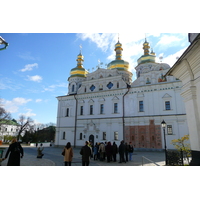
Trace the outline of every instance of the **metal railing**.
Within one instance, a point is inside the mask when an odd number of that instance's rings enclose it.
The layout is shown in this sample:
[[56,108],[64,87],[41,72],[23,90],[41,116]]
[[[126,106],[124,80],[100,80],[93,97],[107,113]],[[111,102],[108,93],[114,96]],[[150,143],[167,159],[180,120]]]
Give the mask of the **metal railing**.
[[149,159],[144,156],[142,156],[142,166],[144,166],[144,161],[145,159],[149,161],[151,163],[155,164],[156,166],[160,166],[160,165],[153,161]]

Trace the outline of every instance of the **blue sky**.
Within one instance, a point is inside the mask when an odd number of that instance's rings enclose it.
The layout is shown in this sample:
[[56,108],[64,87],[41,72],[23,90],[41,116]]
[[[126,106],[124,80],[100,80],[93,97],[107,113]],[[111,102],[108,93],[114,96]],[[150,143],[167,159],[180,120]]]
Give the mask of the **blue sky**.
[[1,35],[9,44],[6,50],[0,51],[0,96],[2,103],[6,110],[10,112],[13,118],[18,119],[19,115],[22,114],[29,116],[37,123],[41,123],[46,124],[51,122],[56,123],[57,111],[57,96],[66,95],[68,92],[68,82],[67,80],[70,75],[70,70],[76,66],[76,60],[80,50],[80,44],[82,47],[82,53],[84,57],[84,68],[91,71],[95,70],[99,60],[103,63],[103,67],[110,62],[115,59],[114,45],[118,40],[118,35],[123,48],[122,58],[130,63],[130,70],[133,74],[133,80],[135,80],[135,72],[134,68],[137,64],[137,60],[143,53],[143,45],[145,34],[151,47],[156,54],[158,63],[160,61],[159,57],[163,57],[162,62],[167,63],[171,66],[175,63],[177,57],[180,57],[189,44],[187,33],[117,33],[65,33],[2,33]]

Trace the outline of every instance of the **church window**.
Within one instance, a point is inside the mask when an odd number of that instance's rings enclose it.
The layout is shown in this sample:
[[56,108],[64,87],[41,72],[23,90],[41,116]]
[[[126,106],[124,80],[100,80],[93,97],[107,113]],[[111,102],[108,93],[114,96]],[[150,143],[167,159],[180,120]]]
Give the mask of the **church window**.
[[170,101],[165,101],[165,110],[171,110],[170,103]]
[[172,129],[172,125],[167,125],[167,133],[168,135],[172,135],[173,133]]
[[118,111],[118,103],[114,103],[114,113],[117,113]]
[[117,88],[119,88],[119,82],[117,82]]
[[148,79],[147,77],[146,84],[151,84],[149,77]]
[[114,140],[118,140],[118,132],[116,130],[114,133]]
[[103,132],[103,140],[106,140],[106,132]]
[[139,101],[139,112],[144,112],[144,106],[143,101]]
[[113,83],[109,82],[107,85],[107,86],[110,90],[113,86]]
[[66,117],[69,117],[69,108],[67,108],[66,111]]
[[93,115],[93,105],[90,105],[90,115]]
[[86,86],[85,88],[85,93],[86,91]]
[[81,132],[80,134],[80,140],[84,139],[83,138],[83,134]]
[[90,88],[91,91],[94,91],[95,87],[93,84]]
[[80,106],[80,115],[83,115],[83,106]]
[[103,76],[101,74],[99,78],[103,78]]
[[72,84],[72,92],[74,92],[75,88],[74,84],[73,86]]
[[62,139],[65,140],[66,138],[66,134],[67,133],[63,132]]
[[104,104],[100,104],[100,114],[103,114],[104,112]]

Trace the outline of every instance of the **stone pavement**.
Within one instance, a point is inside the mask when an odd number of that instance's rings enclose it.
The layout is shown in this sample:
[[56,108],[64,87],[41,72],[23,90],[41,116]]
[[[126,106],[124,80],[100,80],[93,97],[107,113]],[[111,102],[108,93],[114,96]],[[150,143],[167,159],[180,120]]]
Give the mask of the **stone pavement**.
[[[165,157],[164,152],[154,151],[150,152],[144,151],[137,151],[133,153],[133,160],[125,163],[118,163],[119,161],[119,155],[117,155],[117,162],[111,162],[109,163],[106,161],[93,160],[93,157],[90,161],[90,166],[143,166],[157,166],[154,164],[158,164],[160,166],[164,166],[165,164]],[[24,156],[21,160],[21,166],[56,166],[55,161],[52,156],[52,159],[46,159],[45,156],[41,159],[36,158],[36,155],[33,155],[26,153],[26,148],[33,148],[31,147],[27,147],[27,145],[24,149]],[[60,159],[60,163],[63,162],[63,157],[61,154],[63,148],[59,147],[46,147],[45,150],[46,152],[53,153],[55,158],[55,156]],[[81,161],[80,148],[75,148],[74,150],[73,148],[74,154],[73,160],[72,162],[72,166],[80,166],[82,165]],[[7,164],[8,158],[0,163],[2,166],[6,166]],[[142,159],[143,156],[151,160],[156,163],[153,163],[146,159]],[[3,155],[4,157],[7,150],[6,146]],[[60,165],[58,166],[62,166],[64,165]]]

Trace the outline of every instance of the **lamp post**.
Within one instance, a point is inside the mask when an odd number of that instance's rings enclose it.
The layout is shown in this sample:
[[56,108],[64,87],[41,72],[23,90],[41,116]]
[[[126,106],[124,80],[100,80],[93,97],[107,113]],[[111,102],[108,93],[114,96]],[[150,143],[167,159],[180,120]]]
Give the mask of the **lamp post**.
[[0,45],[3,45],[1,44],[6,45],[2,48],[0,48],[0,50],[2,50],[6,49],[9,44],[0,36]]
[[168,164],[167,161],[167,152],[166,141],[165,130],[166,126],[166,122],[163,120],[161,123],[162,128],[163,128],[164,139],[164,143],[165,147],[164,145],[165,151],[165,160],[166,166]]

